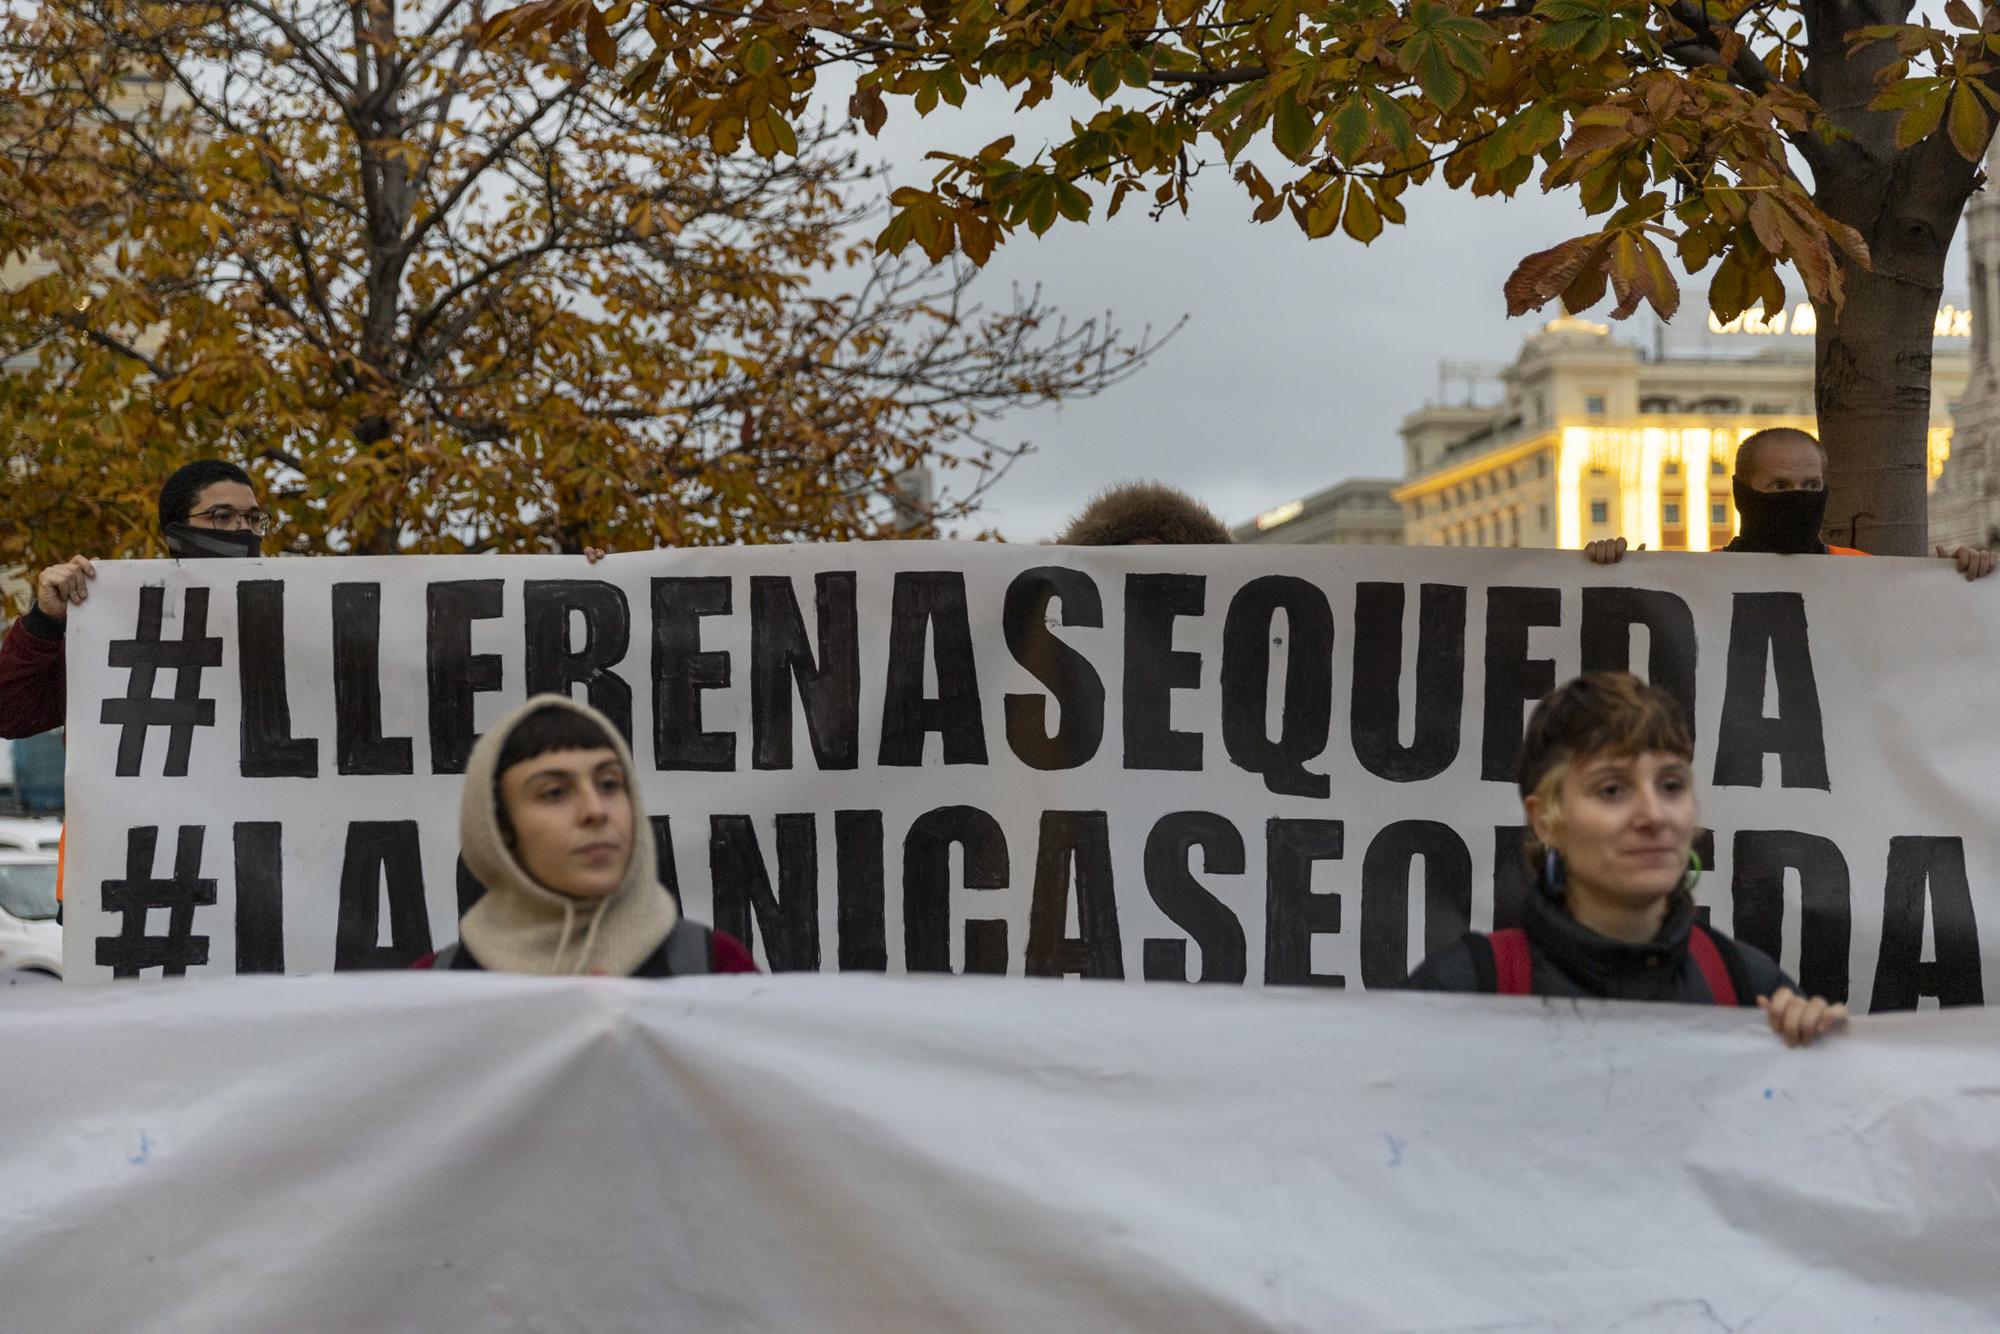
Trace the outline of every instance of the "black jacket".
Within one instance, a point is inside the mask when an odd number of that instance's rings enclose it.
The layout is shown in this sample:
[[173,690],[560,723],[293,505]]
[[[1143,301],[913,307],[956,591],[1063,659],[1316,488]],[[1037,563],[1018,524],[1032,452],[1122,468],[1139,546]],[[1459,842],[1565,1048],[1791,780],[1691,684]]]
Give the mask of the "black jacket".
[[[1686,943],[1695,918],[1693,905],[1684,896],[1675,903],[1655,940],[1640,946],[1608,938],[1576,922],[1557,899],[1538,889],[1527,894],[1522,925],[1530,948],[1533,995],[1712,1004],[1715,999],[1697,963],[1689,956]],[[1404,984],[1410,990],[1479,993],[1493,990],[1490,952],[1475,932],[1424,960]],[[1769,956],[1705,927],[1730,969],[1740,1005],[1755,1005],[1756,998],[1795,985]]]

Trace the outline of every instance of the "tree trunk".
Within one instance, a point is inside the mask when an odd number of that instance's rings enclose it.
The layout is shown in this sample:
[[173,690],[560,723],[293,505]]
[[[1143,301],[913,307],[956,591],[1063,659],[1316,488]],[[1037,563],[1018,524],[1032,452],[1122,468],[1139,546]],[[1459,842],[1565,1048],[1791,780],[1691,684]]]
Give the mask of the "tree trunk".
[[1867,242],[1871,264],[1865,270],[1837,251],[1846,296],[1840,312],[1817,302],[1816,403],[1819,433],[1828,455],[1828,539],[1879,554],[1928,555],[1928,451],[1933,333],[1950,242],[1977,179],[1977,167],[1953,148],[1943,127],[1909,148],[1896,148],[1894,112],[1873,106],[1879,78],[1901,59],[1891,42],[1879,40],[1854,45],[1851,34],[1865,25],[1908,21],[1911,0],[1802,0],[1808,35],[1804,85],[1837,135],[1810,134],[1795,142],[1812,171],[1814,199],[1827,214],[1855,229]]
[[1928,555],[1928,461],[1933,329],[1943,287],[1943,247],[1935,257],[1893,258],[1876,249],[1874,272],[1850,268],[1846,276],[1846,301],[1839,314],[1821,305],[1816,341],[1816,408],[1820,437],[1828,456],[1827,540],[1881,554]]

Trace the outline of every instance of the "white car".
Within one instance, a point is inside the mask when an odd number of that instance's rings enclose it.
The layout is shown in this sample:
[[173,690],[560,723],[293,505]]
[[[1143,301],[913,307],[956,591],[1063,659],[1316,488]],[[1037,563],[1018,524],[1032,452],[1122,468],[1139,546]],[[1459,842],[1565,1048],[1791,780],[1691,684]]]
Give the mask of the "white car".
[[62,927],[56,919],[57,860],[53,852],[0,849],[0,986],[17,981],[59,979],[62,974]]
[[59,847],[62,830],[62,821],[54,819],[13,817],[0,818],[0,850],[22,850],[55,853]]

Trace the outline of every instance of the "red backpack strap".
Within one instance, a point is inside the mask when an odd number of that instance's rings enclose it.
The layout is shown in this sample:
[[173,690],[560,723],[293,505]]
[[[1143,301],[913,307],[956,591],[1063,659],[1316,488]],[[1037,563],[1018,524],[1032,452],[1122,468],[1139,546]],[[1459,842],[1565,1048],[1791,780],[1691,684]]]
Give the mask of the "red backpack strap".
[[1717,1006],[1736,1007],[1739,1003],[1736,988],[1731,978],[1729,970],[1712,936],[1697,923],[1691,928],[1688,943],[1688,951],[1702,974]]
[[1494,967],[1495,994],[1525,996],[1532,994],[1532,960],[1526,933],[1517,927],[1492,931],[1487,938],[1492,950]]

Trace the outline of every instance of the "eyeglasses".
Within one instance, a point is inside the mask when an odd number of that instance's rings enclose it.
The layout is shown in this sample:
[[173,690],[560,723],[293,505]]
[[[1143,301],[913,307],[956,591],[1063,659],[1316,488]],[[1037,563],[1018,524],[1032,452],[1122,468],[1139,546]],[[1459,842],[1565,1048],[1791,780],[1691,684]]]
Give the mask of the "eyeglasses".
[[219,505],[189,515],[190,522],[212,529],[226,531],[243,529],[259,536],[266,535],[272,524],[272,515],[261,509],[238,510],[226,505]]

